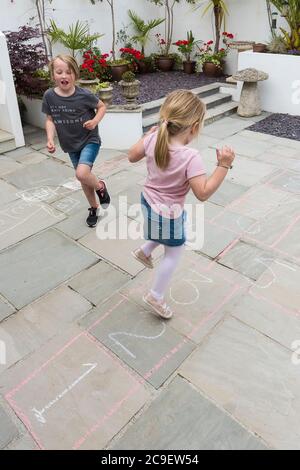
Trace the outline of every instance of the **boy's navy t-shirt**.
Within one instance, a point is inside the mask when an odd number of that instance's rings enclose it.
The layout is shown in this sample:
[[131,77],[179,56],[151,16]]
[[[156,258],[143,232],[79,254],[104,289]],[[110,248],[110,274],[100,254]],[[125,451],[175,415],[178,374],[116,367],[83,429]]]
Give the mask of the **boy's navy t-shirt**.
[[46,91],[43,97],[42,108],[42,112],[52,117],[57,133],[60,145],[64,152],[79,152],[87,143],[96,143],[101,144],[98,128],[98,126],[93,130],[89,130],[83,127],[83,123],[95,117],[95,110],[100,100],[92,93],[88,90],[76,86],[73,95],[66,97],[59,96],[52,88]]

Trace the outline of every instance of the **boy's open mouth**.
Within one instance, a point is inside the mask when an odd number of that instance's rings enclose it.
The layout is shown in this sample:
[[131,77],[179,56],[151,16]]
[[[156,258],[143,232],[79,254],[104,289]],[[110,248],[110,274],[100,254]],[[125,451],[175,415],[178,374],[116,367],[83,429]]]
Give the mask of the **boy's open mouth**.
[[65,86],[69,84],[69,81],[67,80],[61,80],[61,85],[64,85]]

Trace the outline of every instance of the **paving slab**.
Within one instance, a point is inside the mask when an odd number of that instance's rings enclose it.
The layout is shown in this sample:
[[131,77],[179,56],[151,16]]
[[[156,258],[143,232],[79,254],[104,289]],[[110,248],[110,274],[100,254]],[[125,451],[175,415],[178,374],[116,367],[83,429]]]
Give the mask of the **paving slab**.
[[2,406],[0,406],[0,449],[4,449],[10,442],[18,436],[18,431],[15,425]]
[[114,195],[126,191],[130,192],[131,188],[140,183],[141,181],[141,175],[125,170],[119,172],[112,175],[107,178],[107,186],[109,189],[110,194]]
[[[14,153],[16,154],[10,155],[14,152],[10,152],[6,154],[9,158],[11,158],[16,161],[25,165],[27,165],[39,163],[47,159],[47,156],[37,151],[33,151],[33,149],[29,147],[26,147],[26,152]],[[18,149],[16,150],[20,150],[22,149]],[[29,152],[27,151],[30,150]]]
[[235,201],[231,204],[230,209],[235,212],[252,218],[257,220],[264,219],[270,214],[276,213],[279,206],[289,199],[289,195],[286,191],[280,190],[263,184],[259,184],[247,192],[244,198]]
[[60,231],[72,239],[77,240],[83,237],[91,232],[96,230],[95,227],[89,227],[86,222],[87,217],[89,213],[88,214],[87,208],[82,209],[66,218],[61,222],[56,224],[56,229]]
[[196,250],[212,258],[215,258],[221,253],[237,238],[237,234],[224,228],[209,223],[204,225],[204,239],[203,248]]
[[74,170],[60,163],[47,159],[46,161],[26,167],[26,171],[20,170],[6,176],[6,181],[21,189],[26,190],[33,188],[46,187],[44,186],[56,187],[62,184],[72,177],[74,177]]
[[104,261],[101,261],[94,266],[82,272],[71,280],[68,283],[70,287],[94,304],[97,305],[104,302],[117,291],[122,287],[131,279],[129,275],[115,268]]
[[250,125],[254,124],[254,121],[247,121],[237,120],[231,117],[227,117],[211,124],[207,126],[202,130],[203,134],[209,136],[216,137],[220,140],[230,136],[237,133],[244,129]]
[[261,440],[250,433],[221,409],[198,392],[185,380],[177,376],[159,396],[152,402],[150,406],[113,446],[113,450],[196,450],[263,450],[267,448]]
[[86,314],[93,306],[83,297],[66,286],[62,286],[47,294],[37,301],[20,310],[18,313],[0,324],[0,336],[6,345],[6,363],[0,366],[1,373],[8,368],[29,354],[37,350],[44,344],[56,335],[63,333],[70,324]]
[[61,221],[65,218],[65,215],[53,208],[41,202],[28,202],[21,199],[7,204],[5,210],[3,207],[0,211],[0,251],[19,242]]
[[300,278],[300,266],[296,264],[286,261],[287,260],[276,259],[261,276],[256,284],[251,287],[251,293],[268,301],[272,304],[279,305],[284,307],[296,314],[300,313],[300,292],[299,288]]
[[96,263],[98,258],[93,254],[53,229],[47,231],[25,240],[17,245],[8,249],[0,254],[0,261],[2,268],[0,275],[0,293],[18,308],[20,308],[31,302],[82,270]]
[[2,180],[0,180],[0,206],[1,208],[6,206],[8,202],[14,201],[19,198],[18,197],[17,192],[19,191],[17,190],[18,189]]
[[273,185],[282,189],[285,191],[288,191],[296,194],[300,194],[300,175],[298,172],[294,172],[288,171],[278,177],[272,181],[272,185]]
[[137,372],[154,387],[159,388],[195,348],[195,344],[171,328],[168,322],[163,321],[136,304],[118,294],[116,294],[105,303],[98,307],[89,315],[85,317],[81,323],[85,327],[89,326],[89,332],[114,353],[124,362]]
[[236,154],[243,156],[252,157],[256,157],[263,153],[267,150],[274,146],[273,140],[261,141],[263,140],[255,140],[252,138],[243,136],[236,134],[237,135],[232,135],[224,139],[213,145],[213,147],[218,148],[225,146],[229,146],[234,148]]
[[271,265],[274,260],[275,256],[272,252],[264,250],[258,247],[239,241],[233,248],[217,261],[221,264],[237,271],[255,281],[259,278],[266,269]]
[[6,156],[0,155],[0,176],[1,178],[5,178],[8,174],[13,173],[16,171],[24,169],[24,165],[21,164],[11,159]]
[[218,327],[213,336],[184,363],[180,370],[181,374],[218,405],[222,407],[249,430],[258,434],[269,445],[277,449],[299,449],[300,424],[299,419],[300,406],[299,389],[300,383],[299,368],[292,363],[290,351],[251,328],[235,319],[231,318]]
[[7,448],[6,446],[6,450],[39,450],[39,448],[29,433],[27,433],[19,438],[19,439],[14,440]]
[[209,198],[210,202],[220,205],[224,207],[231,203],[245,194],[249,189],[248,187],[233,183],[225,180],[222,184],[220,188]]
[[146,387],[112,355],[96,341],[78,328],[72,327],[63,334],[53,339],[38,351],[6,372],[2,382],[6,399],[10,405],[32,434],[41,449],[102,449],[139,410],[150,396]]
[[231,311],[232,316],[245,323],[261,333],[279,343],[294,352],[295,348],[293,345],[294,341],[298,341],[300,337],[300,320],[299,315],[293,314],[280,306],[269,303],[261,297],[256,297],[248,294],[237,300]]
[[32,153],[32,148],[29,146],[24,146],[5,153],[3,154],[6,156],[13,159],[13,160],[17,160],[17,159],[22,157],[28,154]]
[[86,210],[86,217],[88,214],[87,210],[89,205],[85,196],[82,190],[78,189],[79,190],[70,191],[67,196],[62,197],[57,201],[51,202],[51,206],[66,214],[70,216],[75,215],[80,211],[84,209]]
[[15,312],[15,310],[13,306],[12,306],[5,300],[0,297],[0,322],[11,315],[11,314]]

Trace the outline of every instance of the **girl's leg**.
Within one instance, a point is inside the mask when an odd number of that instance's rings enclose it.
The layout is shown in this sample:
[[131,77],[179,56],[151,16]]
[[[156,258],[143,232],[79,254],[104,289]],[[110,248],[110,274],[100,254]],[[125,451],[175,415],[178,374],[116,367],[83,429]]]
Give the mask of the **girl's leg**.
[[160,263],[157,270],[154,282],[152,288],[150,292],[156,300],[162,300],[169,283],[174,272],[179,263],[182,254],[184,250],[184,245],[172,247],[170,246],[165,246],[165,253],[164,257]]
[[151,241],[152,240],[148,241],[144,244],[142,245],[140,249],[142,250],[146,257],[149,257],[154,249],[158,247],[160,244],[159,242]]

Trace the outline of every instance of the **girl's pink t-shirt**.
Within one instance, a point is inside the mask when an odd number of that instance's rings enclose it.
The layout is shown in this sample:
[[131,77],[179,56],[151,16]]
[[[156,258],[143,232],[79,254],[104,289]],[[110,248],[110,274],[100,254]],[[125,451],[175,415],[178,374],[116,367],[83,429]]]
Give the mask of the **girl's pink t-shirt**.
[[167,168],[163,170],[156,165],[154,151],[157,138],[157,132],[153,132],[144,139],[144,146],[148,173],[144,187],[143,193],[146,200],[157,212],[156,208],[162,206],[170,207],[176,205],[182,210],[184,205],[186,195],[190,188],[189,179],[193,177],[202,175],[206,173],[200,153],[195,149],[184,146],[169,146],[170,158],[169,164]]

